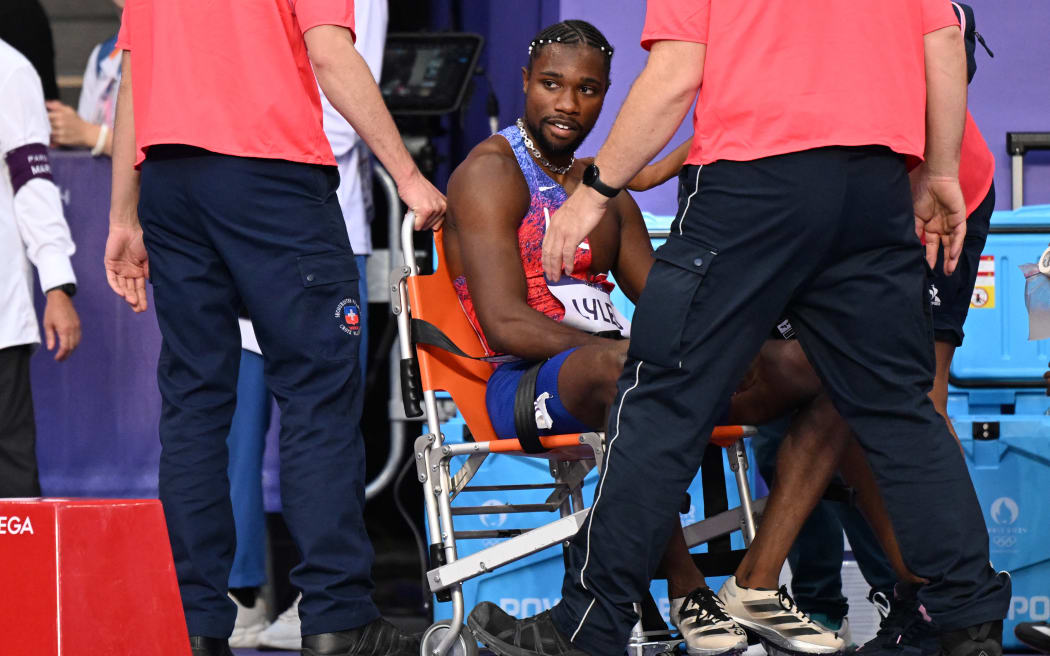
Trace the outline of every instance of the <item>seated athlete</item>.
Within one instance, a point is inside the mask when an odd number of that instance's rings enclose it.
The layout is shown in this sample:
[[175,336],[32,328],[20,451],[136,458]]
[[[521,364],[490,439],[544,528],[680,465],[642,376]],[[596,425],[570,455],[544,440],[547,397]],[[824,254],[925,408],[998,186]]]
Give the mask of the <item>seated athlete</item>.
[[[577,251],[574,272],[555,286],[543,276],[540,251],[548,214],[554,212],[581,181],[583,165],[574,161],[574,151],[595,125],[608,87],[611,47],[598,30],[583,21],[564,21],[541,32],[530,48],[529,66],[523,69],[525,118],[476,146],[449,181],[445,247],[447,262],[463,307],[490,354],[504,354],[518,359],[498,366],[488,382],[487,407],[498,437],[515,438],[514,403],[519,382],[529,369],[541,362],[535,388],[537,423],[541,435],[604,429],[628,349],[629,324],[610,303],[607,275],[611,271],[629,299],[637,300],[652,263],[652,248],[638,207],[626,192],[612,201],[608,214]],[[745,633],[732,621],[689,557],[680,525],[674,527],[661,567],[668,580],[672,622],[680,629],[691,653],[706,655],[742,650],[746,645]],[[757,423],[808,401],[797,417],[799,426],[827,424],[820,416],[832,409],[826,398],[817,396],[818,383],[807,390],[791,367],[793,361],[781,342],[769,342],[770,357],[756,366],[727,416],[730,423]],[[843,640],[809,620],[776,585],[755,595],[775,604],[778,611],[765,613],[788,637],[784,648],[806,653],[829,654],[843,650]],[[488,619],[498,624],[505,613],[493,606]],[[486,629],[474,621],[471,626],[484,641]],[[801,479],[813,463],[802,463]]]

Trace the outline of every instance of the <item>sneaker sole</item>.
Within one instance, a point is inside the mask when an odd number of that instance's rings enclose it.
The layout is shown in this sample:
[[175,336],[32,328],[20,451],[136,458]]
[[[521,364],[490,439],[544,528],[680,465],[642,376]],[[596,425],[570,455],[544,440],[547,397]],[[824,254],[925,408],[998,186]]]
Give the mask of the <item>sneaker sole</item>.
[[486,646],[491,652],[497,656],[534,656],[536,652],[524,650],[512,645],[507,645],[494,636],[491,635],[473,623],[472,618],[468,617],[467,624],[467,629],[476,641],[480,642]]
[[229,644],[231,648],[258,648],[260,636],[267,626],[266,624],[261,624],[256,627],[247,627],[239,632],[236,628],[229,640]]
[[844,648],[828,647],[794,640],[785,637],[768,627],[762,624],[742,619],[737,616],[733,616],[734,620],[743,627],[757,634],[767,648],[767,652],[771,649],[787,656],[793,656],[797,654],[809,655],[814,654],[824,655],[839,654],[844,653]]
[[687,653],[693,656],[719,656],[723,655],[728,656],[737,656],[744,653],[747,647],[745,642],[743,647],[739,646],[739,645],[728,650],[714,649],[700,649],[689,647],[686,642]]
[[511,645],[504,646],[503,643],[483,630],[477,627],[472,625],[471,619],[468,617],[467,628],[473,638],[484,645],[490,651],[497,656],[533,656],[529,652],[516,648]]
[[283,645],[278,645],[271,643],[267,644],[260,644],[255,648],[259,651],[299,651],[302,649],[301,644],[302,643],[296,644],[287,643]]

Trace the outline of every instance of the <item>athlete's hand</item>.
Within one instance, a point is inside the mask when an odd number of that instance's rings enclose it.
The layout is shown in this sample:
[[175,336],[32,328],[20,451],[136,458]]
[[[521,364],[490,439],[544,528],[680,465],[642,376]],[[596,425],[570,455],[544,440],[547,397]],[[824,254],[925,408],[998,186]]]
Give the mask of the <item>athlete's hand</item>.
[[542,261],[546,276],[553,281],[559,281],[562,272],[571,273],[575,265],[575,254],[579,245],[598,224],[605,213],[609,199],[587,186],[581,184],[559,209],[551,215],[542,246]]
[[63,361],[74,351],[80,342],[82,334],[80,321],[71,299],[65,292],[56,289],[48,292],[46,296],[46,302],[43,320],[43,326],[47,350],[55,350],[54,360]]
[[149,275],[148,255],[144,246],[141,226],[111,225],[105,249],[104,261],[108,283],[113,291],[127,302],[135,312],[144,312],[148,306],[145,283]]
[[961,253],[966,232],[966,205],[957,177],[930,175],[922,165],[911,177],[916,233],[925,243],[927,261],[932,269],[936,264],[938,249],[944,247],[944,273],[949,276],[954,271]]
[[446,211],[446,199],[417,169],[413,169],[412,174],[405,180],[398,183],[398,192],[400,197],[409,209],[415,213],[415,226],[416,230],[431,229],[437,229],[442,224]]

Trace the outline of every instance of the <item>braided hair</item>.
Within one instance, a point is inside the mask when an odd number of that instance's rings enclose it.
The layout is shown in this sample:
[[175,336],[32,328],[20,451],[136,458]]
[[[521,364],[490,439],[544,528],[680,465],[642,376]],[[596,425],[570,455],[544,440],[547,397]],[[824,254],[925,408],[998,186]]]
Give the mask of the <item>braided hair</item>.
[[606,72],[608,72],[614,50],[604,35],[593,25],[587,21],[572,19],[553,24],[544,29],[529,43],[529,71],[534,60],[538,58],[541,50],[547,46],[558,43],[569,45],[585,45],[599,50],[606,55]]

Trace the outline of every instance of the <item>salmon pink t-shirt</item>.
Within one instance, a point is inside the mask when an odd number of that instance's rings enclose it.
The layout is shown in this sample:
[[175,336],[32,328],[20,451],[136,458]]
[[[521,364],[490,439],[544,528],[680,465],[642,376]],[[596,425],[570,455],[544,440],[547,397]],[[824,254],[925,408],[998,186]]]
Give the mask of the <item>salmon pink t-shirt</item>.
[[303,36],[312,27],[329,24],[354,29],[354,0],[127,0],[116,48],[130,51],[137,155],[136,164],[141,163],[149,146],[164,144],[189,145],[228,155],[279,159],[316,164],[335,165],[335,159],[324,132],[320,97]]
[[743,161],[826,146],[884,145],[901,154],[922,158],[925,142],[925,84],[923,35],[958,23],[950,0],[881,0],[865,2],[854,0],[755,1],[727,0],[649,0],[641,43],[646,50],[661,39],[707,44],[703,79],[694,115],[694,139],[686,164],[704,164],[723,159]]
[[985,198],[994,180],[995,164],[994,156],[988,147],[972,116],[967,112],[961,151],[959,169],[959,179],[966,206],[967,217],[976,209]]

